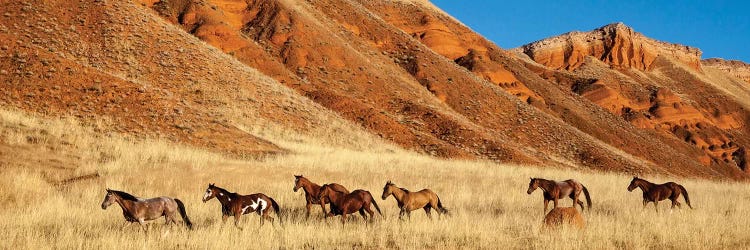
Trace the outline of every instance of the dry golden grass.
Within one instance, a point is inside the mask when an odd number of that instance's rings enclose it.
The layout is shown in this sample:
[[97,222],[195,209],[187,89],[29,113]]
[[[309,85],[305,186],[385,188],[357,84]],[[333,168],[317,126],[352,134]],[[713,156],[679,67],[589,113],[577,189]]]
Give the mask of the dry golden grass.
[[[30,168],[11,163],[3,166],[0,175],[0,218],[0,248],[187,248],[192,249],[221,248],[288,248],[545,248],[568,249],[591,248],[747,248],[750,244],[750,235],[744,230],[749,223],[750,188],[745,183],[727,183],[687,179],[675,179],[687,187],[695,209],[669,210],[666,201],[661,204],[662,212],[657,215],[652,206],[642,210],[640,191],[626,192],[630,176],[543,168],[500,165],[486,162],[440,160],[393,149],[387,145],[372,145],[373,150],[356,150],[325,147],[326,143],[304,136],[288,136],[282,139],[272,138],[276,133],[266,133],[265,137],[296,153],[260,160],[230,160],[216,154],[159,141],[133,139],[114,134],[108,135],[95,132],[97,124],[82,125],[72,119],[48,120],[29,116],[17,111],[0,110],[1,143],[17,149],[34,150],[40,154],[73,155],[74,170],[61,170],[57,175],[41,166]],[[373,224],[367,225],[358,217],[342,228],[339,219],[321,220],[319,207],[314,210],[315,218],[304,220],[304,196],[293,192],[293,174],[303,174],[318,183],[335,181],[353,189],[365,189],[372,192],[384,213],[384,217],[377,216]],[[539,231],[543,217],[541,192],[526,195],[528,180],[531,176],[555,179],[576,178],[591,190],[594,207],[583,214],[587,221],[587,228],[580,232],[573,229],[550,232]],[[100,209],[105,187],[123,190],[142,197],[167,195],[182,199],[196,227],[191,231],[178,227],[166,228],[163,220],[151,221],[149,233],[144,233],[136,225],[122,229],[123,220],[120,208],[113,206],[106,210]],[[260,227],[257,215],[243,216],[244,230],[240,231],[230,223],[222,224],[218,201],[200,202],[201,197],[209,181],[238,193],[262,192],[275,198],[282,205],[284,224]],[[402,222],[397,219],[398,210],[392,196],[383,202],[379,197],[387,179],[412,190],[428,187],[435,191],[452,213],[452,217],[431,221],[419,211],[414,212],[411,221]],[[99,172],[100,178],[79,181],[66,185],[55,185],[53,180]],[[560,203],[569,207],[570,199]],[[653,178],[660,182],[669,178]]]

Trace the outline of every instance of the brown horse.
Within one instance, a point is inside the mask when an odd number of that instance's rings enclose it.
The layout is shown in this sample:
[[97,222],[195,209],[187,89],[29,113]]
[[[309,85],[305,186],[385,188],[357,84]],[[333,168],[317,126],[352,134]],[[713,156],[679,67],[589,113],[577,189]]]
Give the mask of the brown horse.
[[554,204],[554,208],[558,208],[558,199],[562,199],[569,196],[573,201],[573,208],[577,204],[584,210],[583,202],[579,200],[581,192],[584,192],[588,208],[590,209],[592,204],[589,193],[586,187],[579,182],[573,179],[571,179],[560,182],[538,178],[531,178],[527,192],[529,195],[538,188],[543,189],[544,203],[544,213],[546,213],[549,201],[552,200]]
[[211,183],[208,187],[202,199],[204,203],[213,198],[216,197],[219,201],[222,207],[222,220],[225,221],[230,216],[234,216],[235,221],[234,223],[236,227],[243,229],[239,225],[240,219],[243,214],[248,214],[254,212],[260,216],[260,222],[261,226],[264,225],[264,220],[274,222],[274,218],[270,217],[270,213],[272,209],[268,209],[269,205],[273,208],[281,223],[280,207],[275,200],[265,194],[259,193],[247,195],[238,195],[240,194],[230,192]]
[[178,223],[176,214],[179,212],[182,217],[183,221],[188,228],[192,230],[192,224],[186,213],[184,203],[178,199],[163,196],[149,199],[141,199],[122,191],[106,189],[107,192],[101,205],[102,210],[116,202],[121,208],[126,221],[125,227],[131,223],[138,222],[142,229],[146,231],[144,223],[147,221],[154,220],[164,216],[166,221],[166,225],[170,225],[170,223]]
[[[311,209],[314,204],[320,204],[325,218],[332,214],[326,212],[325,204],[331,203],[329,199],[318,200],[317,198],[320,192],[321,186],[317,185],[301,175],[295,175],[295,186],[292,191],[297,192],[301,188],[305,191],[306,207],[306,215],[309,219]],[[345,187],[339,184],[333,183],[327,184],[336,191],[342,192],[348,195],[349,191]],[[336,210],[335,205],[331,204],[331,210]]]
[[400,209],[399,218],[400,220],[405,213],[410,220],[410,212],[421,208],[425,210],[428,218],[432,219],[431,210],[433,208],[437,209],[438,215],[443,214],[447,214],[448,210],[444,208],[438,196],[434,192],[429,189],[424,189],[417,192],[411,192],[406,189],[398,187],[389,180],[385,185],[383,189],[382,199],[385,200],[391,195],[395,198]]
[[337,214],[342,215],[342,227],[345,222],[347,215],[357,212],[367,221],[367,217],[365,211],[370,214],[370,221],[372,222],[374,218],[374,213],[370,207],[371,203],[382,217],[382,213],[370,192],[363,190],[355,190],[348,194],[341,192],[335,190],[327,184],[326,184],[321,187],[318,197],[318,199],[322,199],[329,198],[332,204],[335,204],[338,209]]
[[670,199],[672,203],[671,208],[672,209],[676,206],[681,208],[681,204],[677,201],[681,194],[684,194],[684,198],[688,206],[692,209],[687,191],[683,186],[673,182],[669,182],[662,184],[655,184],[637,177],[633,177],[632,181],[628,187],[628,191],[632,192],[636,188],[640,188],[643,193],[643,207],[645,208],[648,202],[654,202],[655,209],[658,213],[658,202],[666,199]]

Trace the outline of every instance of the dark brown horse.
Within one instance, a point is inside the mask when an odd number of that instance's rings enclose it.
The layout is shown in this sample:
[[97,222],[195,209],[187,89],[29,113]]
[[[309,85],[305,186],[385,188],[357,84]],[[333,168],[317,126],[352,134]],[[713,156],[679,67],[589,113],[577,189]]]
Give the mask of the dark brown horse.
[[437,210],[438,214],[447,214],[448,210],[443,207],[441,202],[436,193],[429,189],[424,189],[417,192],[411,192],[406,189],[398,187],[390,181],[385,184],[381,198],[384,200],[391,195],[395,198],[400,209],[399,218],[400,220],[405,213],[410,220],[410,212],[421,208],[424,209],[428,217],[432,220],[431,209],[434,208]]
[[592,204],[589,193],[586,187],[579,182],[573,179],[571,179],[560,182],[538,178],[531,178],[527,192],[529,195],[538,188],[543,189],[544,203],[544,213],[546,213],[549,201],[552,200],[554,204],[554,208],[558,208],[558,200],[569,196],[573,201],[573,208],[577,203],[581,208],[583,212],[584,209],[583,202],[579,200],[581,192],[583,192],[587,201],[588,208],[590,209]]
[[371,203],[382,217],[382,213],[370,192],[363,190],[355,190],[348,194],[334,190],[333,188],[326,184],[321,187],[318,199],[323,199],[328,198],[338,209],[338,214],[342,215],[342,225],[345,223],[347,215],[352,213],[359,212],[362,217],[367,221],[366,211],[370,216],[370,221],[373,221],[374,217],[374,213],[370,207]]
[[[317,198],[320,192],[320,186],[310,181],[306,178],[301,175],[295,175],[295,186],[293,189],[295,193],[301,188],[305,192],[306,206],[306,215],[309,219],[311,209],[314,204],[319,204],[322,209],[324,217],[327,217],[332,214],[326,212],[325,204],[331,203],[328,198],[321,200]],[[345,187],[339,184],[335,183],[327,184],[336,191],[342,192],[348,195],[349,191]],[[331,204],[331,210],[336,209],[335,205]]]
[[116,202],[121,208],[124,216],[126,220],[125,224],[137,222],[145,232],[146,229],[144,223],[147,221],[154,220],[164,216],[167,224],[174,223],[179,223],[176,219],[179,211],[183,221],[188,228],[192,229],[192,224],[186,212],[183,202],[178,199],[167,197],[159,197],[147,199],[141,199],[122,191],[106,189],[107,192],[101,205],[101,208],[104,209]]
[[672,209],[676,206],[681,208],[681,204],[677,201],[681,194],[684,195],[684,198],[688,206],[692,209],[687,191],[683,186],[673,182],[669,182],[662,184],[655,184],[637,177],[633,177],[632,181],[628,187],[628,191],[632,192],[636,188],[640,188],[643,193],[643,207],[645,208],[648,202],[654,202],[655,209],[658,213],[658,202],[666,199],[670,199],[672,203],[671,208]]
[[[240,194],[230,192],[211,183],[206,190],[203,199],[202,199],[204,203],[213,198],[216,197],[219,201],[222,207],[222,220],[225,221],[230,216],[234,216],[235,221],[234,223],[236,227],[242,229],[239,225],[240,219],[243,214],[248,214],[254,212],[260,216],[260,221],[261,227],[264,223],[264,219],[273,222],[275,220],[270,216],[271,210],[274,210],[281,224],[281,218],[279,206],[275,200],[265,194],[259,193],[247,195],[238,195]],[[268,209],[270,205],[273,209]]]

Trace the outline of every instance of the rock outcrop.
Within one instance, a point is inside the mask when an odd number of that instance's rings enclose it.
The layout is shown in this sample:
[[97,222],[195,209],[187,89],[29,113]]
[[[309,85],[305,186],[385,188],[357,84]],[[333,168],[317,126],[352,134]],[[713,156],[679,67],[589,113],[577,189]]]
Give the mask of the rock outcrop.
[[732,76],[742,80],[750,84],[750,64],[741,61],[735,60],[726,60],[718,58],[710,58],[702,61],[703,67],[708,67],[716,69],[723,71]]
[[615,23],[601,27],[589,32],[572,32],[524,45],[516,50],[527,55],[537,62],[551,68],[558,69],[574,70],[580,66],[588,56],[596,58],[614,67],[627,68],[633,68],[641,70],[649,70],[655,59],[660,55],[672,58],[696,70],[700,70],[700,64],[701,51],[696,48],[681,45],[662,42],[648,38],[622,23]]

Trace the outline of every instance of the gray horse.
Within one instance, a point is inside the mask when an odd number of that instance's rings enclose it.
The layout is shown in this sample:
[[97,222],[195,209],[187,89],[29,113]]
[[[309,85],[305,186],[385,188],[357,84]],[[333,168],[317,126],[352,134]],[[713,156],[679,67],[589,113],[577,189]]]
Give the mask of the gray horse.
[[154,220],[164,216],[167,224],[174,223],[178,223],[176,213],[179,211],[186,226],[192,230],[192,224],[186,213],[184,205],[182,201],[168,197],[159,197],[147,199],[141,199],[122,191],[108,189],[101,206],[103,210],[114,203],[116,203],[122,208],[126,223],[132,223],[137,222],[145,232],[145,221]]

